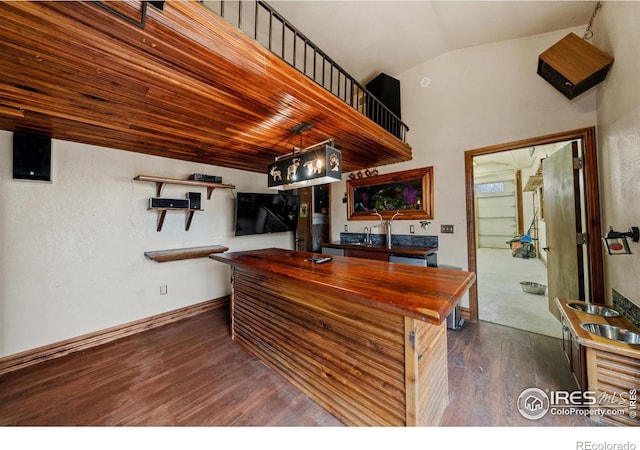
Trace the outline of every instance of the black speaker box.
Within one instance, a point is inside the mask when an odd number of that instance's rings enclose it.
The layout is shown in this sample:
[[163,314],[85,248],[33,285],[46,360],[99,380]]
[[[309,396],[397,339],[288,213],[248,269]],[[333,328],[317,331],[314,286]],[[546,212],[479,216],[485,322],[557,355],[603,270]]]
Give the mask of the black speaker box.
[[574,98],[603,81],[606,77],[615,59],[589,43],[572,32],[566,36],[539,56],[537,73],[570,100]]
[[51,138],[47,136],[31,133],[15,131],[13,135],[13,178],[18,179],[48,181],[51,181]]
[[150,208],[172,208],[189,209],[190,205],[189,199],[182,199],[160,198],[150,198]]
[[[366,89],[375,97],[399,119],[401,119],[400,81],[382,73],[366,84]],[[383,111],[373,100],[369,99],[366,111],[368,117],[382,127],[396,136],[400,138],[400,122],[386,114]]]
[[366,84],[366,89],[378,99],[384,105],[399,118],[401,118],[400,84],[399,80],[382,73]]
[[187,193],[187,197],[189,200],[190,204],[190,208],[198,210],[201,209],[201,193],[197,192],[189,192]]

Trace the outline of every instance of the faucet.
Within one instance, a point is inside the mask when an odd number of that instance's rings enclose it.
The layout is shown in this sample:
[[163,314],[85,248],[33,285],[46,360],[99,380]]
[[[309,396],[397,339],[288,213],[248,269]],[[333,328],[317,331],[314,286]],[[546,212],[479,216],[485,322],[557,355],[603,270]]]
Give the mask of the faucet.
[[382,216],[376,209],[375,214],[377,214],[380,218],[381,222],[386,226],[387,242],[387,248],[390,249],[392,248],[392,223],[393,221],[400,212],[400,210],[399,210],[389,219],[385,221],[384,222]]
[[387,248],[390,249],[392,248],[392,220],[388,220],[384,223],[386,224],[387,244]]

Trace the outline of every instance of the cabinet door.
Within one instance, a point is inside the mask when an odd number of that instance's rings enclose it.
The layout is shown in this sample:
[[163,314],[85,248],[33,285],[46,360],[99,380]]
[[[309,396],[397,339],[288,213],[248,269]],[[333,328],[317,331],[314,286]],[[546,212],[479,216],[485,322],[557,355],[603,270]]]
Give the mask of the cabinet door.
[[587,389],[586,372],[586,359],[584,347],[579,344],[576,337],[572,332],[565,317],[561,315],[562,333],[562,339],[563,351],[568,361],[570,369],[579,389],[583,390]]
[[572,348],[572,335],[570,330],[567,324],[564,316],[562,316],[562,340],[563,350],[565,355],[571,367],[572,364],[571,362]]
[[579,389],[583,390],[587,389],[586,377],[585,356],[585,352],[584,348],[578,343],[575,336],[571,335],[571,369],[577,382]]
[[340,248],[326,247],[322,247],[322,254],[326,254],[338,256],[345,256],[345,250]]

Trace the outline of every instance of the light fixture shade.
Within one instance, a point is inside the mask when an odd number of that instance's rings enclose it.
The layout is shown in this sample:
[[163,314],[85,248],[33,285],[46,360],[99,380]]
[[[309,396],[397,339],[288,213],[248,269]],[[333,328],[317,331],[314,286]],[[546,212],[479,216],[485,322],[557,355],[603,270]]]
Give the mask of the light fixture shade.
[[630,232],[615,232],[611,226],[606,236],[602,238],[603,243],[606,250],[609,255],[628,254],[632,254],[628,243],[627,238],[631,238],[633,242],[640,242],[640,227],[632,226]]
[[328,145],[324,145],[315,149],[283,157],[269,165],[267,169],[268,175],[268,187],[272,189],[285,190],[299,188],[340,181],[342,170],[342,159],[340,150]]
[[627,254],[631,254],[631,253],[626,237],[603,237],[602,239],[604,246],[606,250],[609,255]]

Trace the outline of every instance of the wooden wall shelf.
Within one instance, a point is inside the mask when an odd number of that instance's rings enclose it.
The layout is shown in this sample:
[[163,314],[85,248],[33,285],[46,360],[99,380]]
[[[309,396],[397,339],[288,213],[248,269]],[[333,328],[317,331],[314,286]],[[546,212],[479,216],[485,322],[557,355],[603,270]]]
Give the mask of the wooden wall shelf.
[[160,197],[163,188],[165,184],[170,184],[192,186],[201,186],[207,188],[207,199],[211,199],[211,194],[215,188],[226,189],[235,189],[235,185],[215,183],[206,182],[200,181],[188,180],[142,175],[138,175],[133,179],[137,181],[152,182],[156,183],[156,196]]
[[144,252],[144,255],[148,258],[159,263],[179,260],[199,258],[207,257],[211,254],[216,253],[223,253],[229,250],[228,248],[220,245],[215,245],[211,246],[207,246],[175,249]]
[[542,186],[543,182],[543,176],[541,175],[532,175],[534,176],[530,176],[523,190],[523,191],[527,192],[531,192],[535,191],[540,187]]
[[[210,200],[212,192],[216,189],[235,189],[235,185],[189,180],[176,179],[172,178],[143,175],[139,175],[134,178],[135,181],[151,182],[156,184],[156,197],[160,197],[164,186],[168,184],[202,187],[207,187],[207,200]],[[185,231],[189,231],[193,216],[195,211],[205,211],[202,209],[168,208],[148,208],[151,210],[158,211],[157,231],[160,232],[163,226],[167,211],[186,211],[187,215],[185,227]]]

